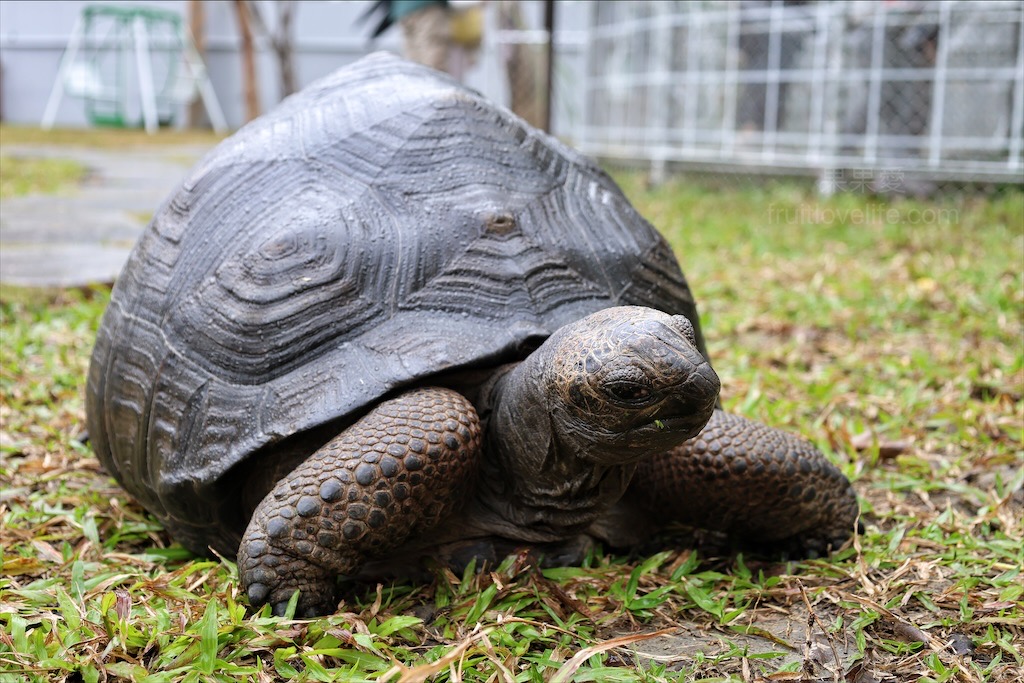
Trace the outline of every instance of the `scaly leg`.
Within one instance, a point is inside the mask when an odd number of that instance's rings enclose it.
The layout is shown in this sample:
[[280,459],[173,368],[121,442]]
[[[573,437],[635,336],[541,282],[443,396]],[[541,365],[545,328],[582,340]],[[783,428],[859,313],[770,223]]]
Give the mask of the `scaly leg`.
[[479,419],[472,405],[457,392],[438,388],[414,390],[381,404],[312,455],[282,481],[259,504],[242,539],[237,559],[242,585],[254,608],[269,602],[280,615],[296,589],[300,590],[298,613],[308,617],[335,610],[337,577],[354,574],[366,560],[376,558],[410,538],[414,532],[431,529],[464,500],[479,465],[481,437]]
[[703,432],[673,450],[641,462],[629,488],[628,501],[644,510],[655,520],[680,522],[696,527],[723,531],[741,540],[808,554],[823,554],[845,541],[853,532],[859,505],[848,479],[808,441],[790,434],[717,409]]

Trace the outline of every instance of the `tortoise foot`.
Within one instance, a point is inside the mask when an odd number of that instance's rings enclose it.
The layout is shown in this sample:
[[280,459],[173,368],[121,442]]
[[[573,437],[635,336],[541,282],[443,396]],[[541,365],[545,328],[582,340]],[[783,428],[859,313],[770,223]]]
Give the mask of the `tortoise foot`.
[[303,558],[292,556],[271,544],[268,538],[257,532],[245,538],[239,552],[239,571],[241,580],[251,605],[255,607],[270,603],[275,616],[284,616],[294,592],[300,591],[295,613],[296,617],[309,617],[333,612],[337,604],[337,577],[334,573]]
[[428,388],[411,391],[380,405],[313,454],[283,480],[258,505],[237,551],[241,582],[253,607],[273,603],[275,613],[282,613],[295,590],[300,590],[297,613],[307,617],[334,611],[338,577],[356,574],[363,564],[406,542],[416,531],[432,529],[461,503],[472,483],[479,460],[480,438],[479,420],[471,404],[459,394],[448,389]]

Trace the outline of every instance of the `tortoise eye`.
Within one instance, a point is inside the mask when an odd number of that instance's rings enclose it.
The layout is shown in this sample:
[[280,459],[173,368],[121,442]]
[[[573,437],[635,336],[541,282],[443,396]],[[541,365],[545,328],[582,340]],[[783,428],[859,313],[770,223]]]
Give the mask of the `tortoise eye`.
[[619,381],[605,386],[606,393],[615,400],[620,402],[632,404],[643,404],[652,399],[654,395],[650,388],[642,383]]

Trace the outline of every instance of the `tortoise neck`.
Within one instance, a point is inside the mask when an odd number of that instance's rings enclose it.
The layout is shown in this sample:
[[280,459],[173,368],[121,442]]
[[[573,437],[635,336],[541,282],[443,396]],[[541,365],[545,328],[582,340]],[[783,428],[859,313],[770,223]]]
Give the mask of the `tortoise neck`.
[[559,424],[559,410],[545,374],[545,350],[543,346],[512,370],[498,379],[492,390],[492,409],[487,427],[483,476],[480,489],[479,503],[501,518],[492,523],[504,527],[498,531],[531,541],[556,540],[580,533],[622,496],[635,469],[634,465],[601,465],[588,458],[583,444],[566,436]]

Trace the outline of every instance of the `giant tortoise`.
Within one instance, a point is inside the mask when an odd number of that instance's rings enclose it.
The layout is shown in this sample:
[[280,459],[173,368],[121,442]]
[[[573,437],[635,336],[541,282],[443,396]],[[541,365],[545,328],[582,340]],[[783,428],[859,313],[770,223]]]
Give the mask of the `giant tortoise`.
[[454,563],[528,546],[550,561],[574,562],[589,538],[626,548],[673,521],[821,553],[847,539],[855,527],[856,499],[847,479],[807,441],[720,410],[719,381],[708,360],[691,291],[668,244],[631,206],[614,182],[591,161],[445,75],[378,53],[322,79],[225,140],[204,158],[156,213],[117,281],[93,350],[87,388],[87,416],[93,447],[105,467],[189,550],[235,557],[249,601],[283,610],[296,589],[302,615],[333,611],[343,579],[439,553]]

